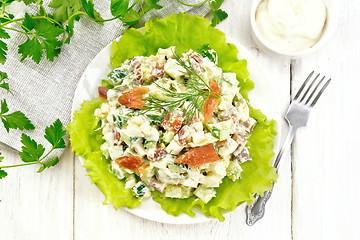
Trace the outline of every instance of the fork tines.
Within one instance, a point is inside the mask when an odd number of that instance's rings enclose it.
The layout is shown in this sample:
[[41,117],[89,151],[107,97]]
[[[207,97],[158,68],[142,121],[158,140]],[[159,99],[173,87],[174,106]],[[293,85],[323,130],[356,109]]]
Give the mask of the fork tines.
[[[322,84],[325,78],[325,76],[322,77],[318,82],[315,87],[313,87],[320,75],[321,74],[317,74],[315,78],[310,82],[312,83],[308,84],[309,81],[314,73],[314,71],[312,71],[306,79],[298,91],[293,100],[294,101],[300,104],[302,104],[306,106],[311,108],[312,107],[316,104],[321,95],[324,91],[330,82],[331,78],[327,80],[324,84]],[[304,101],[307,95],[312,89],[310,96],[306,99],[305,103]],[[303,95],[302,93],[304,89],[307,85],[309,85]],[[321,89],[319,91],[318,88],[322,85]],[[301,94],[302,94],[300,100],[298,100]],[[314,94],[317,93],[316,95]]]

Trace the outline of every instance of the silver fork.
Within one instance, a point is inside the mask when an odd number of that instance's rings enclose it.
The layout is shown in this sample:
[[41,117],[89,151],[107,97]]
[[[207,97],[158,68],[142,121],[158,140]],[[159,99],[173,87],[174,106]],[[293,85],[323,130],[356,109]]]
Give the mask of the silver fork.
[[[285,117],[289,125],[289,132],[279,153],[278,154],[274,163],[274,167],[279,171],[279,163],[283,155],[288,152],[296,132],[298,128],[306,126],[310,112],[332,79],[327,80],[322,86],[325,76],[313,87],[317,80],[320,75],[319,73],[312,82],[309,84],[308,83],[314,73],[313,70],[304,82],[298,91],[290,105],[286,114]],[[272,190],[270,191],[265,191],[263,195],[255,194],[254,196],[256,199],[251,205],[247,206],[246,213],[247,211],[247,224],[250,226],[254,225],[257,221],[263,217],[266,203],[272,194]],[[311,94],[306,99],[306,97],[311,90],[312,90]],[[304,89],[307,85],[309,85],[305,91],[302,95]],[[319,91],[318,88],[322,85],[321,89]]]

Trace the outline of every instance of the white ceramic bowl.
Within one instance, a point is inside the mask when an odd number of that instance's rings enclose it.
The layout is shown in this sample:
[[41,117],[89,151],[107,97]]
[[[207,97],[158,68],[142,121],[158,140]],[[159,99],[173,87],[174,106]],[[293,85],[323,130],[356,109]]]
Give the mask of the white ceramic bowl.
[[327,17],[322,35],[318,42],[315,43],[311,48],[303,50],[297,51],[289,51],[283,50],[274,46],[265,39],[264,39],[258,29],[255,21],[255,17],[258,6],[263,0],[253,0],[251,8],[250,18],[251,28],[251,34],[253,39],[258,46],[264,51],[270,54],[280,55],[281,56],[291,58],[299,58],[306,55],[313,53],[321,47],[330,39],[334,32],[337,25],[337,20],[338,22],[337,15],[336,0],[323,0],[327,8]]

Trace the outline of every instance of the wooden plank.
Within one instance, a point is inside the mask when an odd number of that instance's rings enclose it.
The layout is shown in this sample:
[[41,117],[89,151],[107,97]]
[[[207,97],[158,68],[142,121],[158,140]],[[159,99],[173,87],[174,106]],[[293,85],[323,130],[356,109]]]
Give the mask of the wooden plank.
[[[80,162],[76,161],[75,166],[75,213],[74,239],[103,239],[115,236],[130,239],[242,239],[291,239],[291,178],[290,163],[289,158],[283,162],[279,182],[273,195],[267,206],[265,217],[254,226],[250,227],[245,224],[245,206],[241,206],[227,216],[225,222],[221,223],[215,220],[207,223],[188,225],[172,225],[153,222],[134,216],[122,209],[116,211],[110,206],[105,206],[101,204],[105,199],[96,186],[90,184],[90,177],[85,177],[86,171],[81,166]],[[256,47],[250,36],[249,22],[250,2],[230,0],[224,2],[223,9],[229,13],[229,18],[218,27],[231,37],[243,44],[246,48],[250,50],[267,69],[271,69],[271,79],[278,88],[279,102],[284,112],[289,102],[290,76],[290,61],[266,55]],[[284,126],[282,139],[286,131],[286,125]]]
[[[47,169],[40,174],[36,173],[40,166],[34,166],[20,167],[8,170],[8,176],[4,179],[0,180],[0,211],[1,215],[0,220],[0,225],[1,239],[21,240],[24,239],[72,239],[73,227],[73,155],[68,148],[61,158],[59,163],[55,167]],[[5,158],[3,164],[19,163],[20,159],[17,153],[1,149]]]
[[359,239],[360,231],[358,217],[360,213],[358,182],[360,163],[358,154],[360,130],[356,123],[360,117],[359,108],[360,96],[359,92],[360,84],[358,71],[360,64],[358,56],[360,49],[358,41],[360,34],[360,30],[358,26],[360,19],[359,11],[360,5],[359,1],[344,1],[338,3],[339,13],[343,13],[340,17],[336,33],[328,44],[318,52],[310,56],[294,62],[294,78],[293,90],[298,89],[299,85],[311,70],[318,71],[333,79],[328,88],[320,99],[311,115],[307,127],[299,130],[295,140],[294,149],[294,209],[293,216],[294,222],[293,231],[295,240],[308,239]]

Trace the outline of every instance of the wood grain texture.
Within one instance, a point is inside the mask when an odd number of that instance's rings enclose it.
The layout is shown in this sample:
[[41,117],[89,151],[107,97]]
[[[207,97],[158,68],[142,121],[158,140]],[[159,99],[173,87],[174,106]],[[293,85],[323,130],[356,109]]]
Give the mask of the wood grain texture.
[[359,55],[360,49],[358,40],[360,36],[360,30],[358,26],[360,19],[359,11],[360,5],[359,1],[343,1],[338,3],[340,16],[336,32],[330,42],[319,51],[310,56],[294,61],[294,74],[293,91],[298,88],[300,84],[310,71],[314,70],[331,77],[332,81],[315,107],[310,117],[307,127],[299,130],[294,143],[293,161],[294,167],[294,209],[293,213],[294,235],[294,240],[307,239],[359,239],[360,231],[358,217],[360,213],[359,173],[360,164],[358,151],[360,142],[359,137],[360,129],[357,125],[360,115],[359,107],[360,97],[359,91],[360,85],[358,70],[360,65]]
[[[225,222],[220,223],[215,220],[207,223],[190,225],[174,225],[158,223],[142,219],[129,213],[122,209],[115,211],[112,206],[102,205],[104,197],[97,187],[91,184],[85,170],[68,149],[61,159],[60,164],[37,175],[37,167],[11,169],[7,178],[0,181],[0,239],[68,239],[83,240],[113,238],[136,239],[255,239],[297,240],[310,239],[323,240],[334,239],[358,239],[360,235],[358,224],[360,192],[358,190],[358,170],[360,166],[357,150],[360,143],[359,137],[360,131],[356,124],[360,116],[359,106],[360,98],[360,83],[357,71],[360,65],[359,55],[360,49],[358,42],[360,31],[358,24],[360,20],[360,2],[353,0],[339,2],[340,19],[336,33],[329,43],[313,55],[292,61],[268,55],[257,48],[250,36],[249,15],[251,1],[226,0],[222,8],[229,13],[229,18],[217,27],[250,50],[269,73],[269,78],[278,88],[279,103],[284,113],[290,101],[290,93],[295,92],[310,71],[315,70],[327,75],[333,79],[312,113],[307,127],[299,130],[293,144],[293,151],[282,161],[279,180],[272,196],[267,205],[265,217],[252,227],[245,225],[245,206],[241,206],[226,216]],[[7,151],[3,151],[8,163],[19,161],[17,154]],[[287,126],[283,121],[282,140],[287,132]],[[292,82],[290,82],[290,63],[292,67]]]
[[[60,240],[67,239],[72,239],[73,231],[73,155],[68,147],[62,156],[60,162],[56,167],[47,169],[41,174],[37,173],[39,166],[32,166],[10,169],[8,170],[8,176],[0,182],[0,239],[18,240],[29,239],[56,239]],[[13,152],[2,149],[4,157],[3,164],[14,164],[20,162],[18,154]]]

